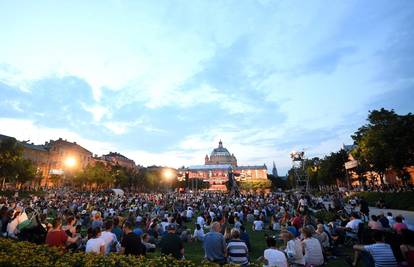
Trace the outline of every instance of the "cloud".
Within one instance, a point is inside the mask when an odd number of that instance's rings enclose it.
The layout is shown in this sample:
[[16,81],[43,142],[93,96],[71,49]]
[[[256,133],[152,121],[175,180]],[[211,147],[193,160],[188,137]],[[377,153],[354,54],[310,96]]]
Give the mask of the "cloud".
[[35,124],[33,121],[21,119],[0,118],[0,131],[2,134],[14,137],[19,140],[29,140],[37,144],[41,144],[49,140],[55,140],[59,138],[66,139],[71,142],[76,142],[90,151],[95,154],[101,154],[108,153],[108,151],[115,151],[117,146],[108,142],[103,142],[92,139],[85,138],[75,132],[60,128],[46,127]]
[[362,2],[358,1],[327,3],[323,1],[301,3],[290,1],[199,2],[190,4],[170,2],[159,3],[131,1],[115,2],[104,5],[87,3],[80,8],[75,3],[42,5],[13,2],[3,6],[3,14],[0,18],[2,38],[7,41],[0,43],[0,114],[2,124],[17,120],[13,127],[28,127],[27,136],[32,130],[38,138],[48,129],[55,133],[111,145],[112,150],[131,153],[137,163],[175,165],[201,164],[204,158],[221,138],[242,164],[271,164],[274,159],[283,174],[290,166],[289,151],[306,148],[310,156],[319,156],[337,149],[344,143],[351,142],[349,135],[366,120],[367,110],[383,106],[406,112],[412,111],[409,100],[414,83],[412,78],[413,62],[413,3],[405,1]]

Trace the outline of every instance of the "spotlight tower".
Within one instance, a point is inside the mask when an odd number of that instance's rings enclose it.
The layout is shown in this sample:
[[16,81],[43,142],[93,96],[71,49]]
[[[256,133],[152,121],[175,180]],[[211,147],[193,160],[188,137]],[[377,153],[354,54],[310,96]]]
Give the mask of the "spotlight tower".
[[306,159],[304,155],[304,151],[303,150],[301,151],[293,151],[289,154],[292,160],[292,166],[294,177],[295,182],[298,189],[304,189],[307,193],[309,189],[309,177],[307,174],[305,169]]

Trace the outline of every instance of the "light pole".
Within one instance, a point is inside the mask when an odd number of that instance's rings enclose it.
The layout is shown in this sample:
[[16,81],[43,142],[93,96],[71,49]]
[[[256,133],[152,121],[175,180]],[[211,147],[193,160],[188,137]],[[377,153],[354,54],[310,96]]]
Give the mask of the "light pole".
[[73,169],[77,164],[76,158],[72,156],[70,156],[66,158],[64,162],[65,167],[64,174],[64,179],[66,183],[67,181],[66,182],[67,179],[67,174],[68,170],[73,170]]

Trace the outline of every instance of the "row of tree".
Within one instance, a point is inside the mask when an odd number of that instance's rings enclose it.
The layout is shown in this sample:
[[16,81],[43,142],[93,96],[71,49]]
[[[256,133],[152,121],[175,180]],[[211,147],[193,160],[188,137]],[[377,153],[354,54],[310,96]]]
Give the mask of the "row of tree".
[[[408,180],[409,176],[405,169],[410,166],[414,166],[414,115],[410,113],[406,115],[398,115],[392,110],[381,109],[369,112],[367,123],[358,129],[352,136],[355,147],[350,151],[340,150],[332,153],[322,158],[315,157],[304,161],[303,171],[309,178],[310,186],[329,185],[347,182],[347,175],[344,165],[349,159],[349,152],[358,162],[358,166],[354,170],[360,177],[362,181],[366,180],[365,175],[370,172],[377,172],[383,182],[386,170],[395,170],[400,178]],[[166,187],[206,188],[208,185],[202,181],[196,182],[187,179],[175,180],[163,180],[163,168],[155,168],[151,167],[138,169],[129,169],[119,166],[108,165],[98,161],[77,173],[63,175],[52,175],[50,178],[53,184],[57,185],[68,184],[79,187],[88,188],[105,188],[112,187],[133,188],[144,191],[157,190]],[[23,148],[13,137],[0,141],[0,176],[2,189],[5,183],[13,183],[18,187],[27,182],[39,184],[42,179],[33,163],[23,158]],[[285,187],[284,181],[278,177],[270,177],[273,187]],[[287,186],[295,186],[295,174],[292,168],[288,173],[288,179]]]
[[[367,119],[368,123],[359,128],[352,136],[354,143],[353,147],[349,152],[343,149],[332,153],[322,158],[315,157],[304,161],[303,171],[309,178],[310,186],[329,185],[340,183],[344,184],[348,183],[348,175],[345,168],[345,162],[349,161],[349,154],[358,161],[358,165],[353,171],[358,175],[361,182],[365,182],[369,173],[374,172],[379,175],[382,183],[384,182],[384,175],[388,169],[395,171],[402,180],[406,182],[410,177],[407,171],[407,167],[414,166],[414,115],[410,113],[406,115],[398,115],[392,110],[381,109],[370,111]],[[293,168],[288,173],[288,184],[292,187],[296,185],[295,172]]]

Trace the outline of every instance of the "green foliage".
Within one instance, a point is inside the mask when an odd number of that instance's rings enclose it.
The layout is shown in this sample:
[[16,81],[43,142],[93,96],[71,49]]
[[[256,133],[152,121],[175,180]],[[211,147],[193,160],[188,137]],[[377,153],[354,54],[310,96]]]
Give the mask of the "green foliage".
[[393,111],[382,109],[369,112],[368,123],[358,129],[352,137],[357,146],[352,153],[353,155],[365,169],[374,171],[380,174],[381,181],[383,182],[383,175],[388,168],[392,168],[399,172],[403,171],[404,167],[414,166],[414,115],[410,113],[406,115],[398,115]]
[[242,190],[250,191],[252,190],[254,191],[258,190],[267,189],[271,188],[271,184],[272,185],[270,180],[266,179],[267,180],[252,180],[240,181],[239,184],[239,188]]
[[363,198],[368,202],[370,206],[375,206],[378,200],[383,199],[387,208],[392,209],[407,210],[414,211],[414,192],[405,192],[393,193],[371,192],[360,192],[355,194]]
[[337,152],[333,152],[327,156],[320,162],[317,175],[320,182],[320,184],[326,184],[328,185],[335,184],[337,179],[341,181],[346,181],[346,171],[344,165],[347,160],[348,162],[348,153],[342,149]]
[[[76,267],[108,266],[131,267],[155,267],[160,266],[165,267],[169,266],[196,267],[194,266],[208,267],[219,266],[216,264],[205,262],[198,264],[188,260],[177,260],[171,257],[159,256],[136,257],[117,254],[111,254],[107,256],[93,254],[77,253],[72,253],[56,248],[49,247],[45,245],[37,245],[26,242],[18,242],[7,239],[0,238],[0,266],[21,267],[43,266],[46,267]],[[259,266],[257,263],[250,266]],[[224,265],[228,267],[236,265]]]
[[279,176],[277,177],[273,176],[275,175],[269,174],[268,173],[268,178],[271,182],[271,183],[272,190],[275,190],[279,188],[286,189],[288,185],[288,181],[283,179],[284,178]]
[[[321,159],[317,157],[312,158],[304,161],[304,170],[309,178],[310,186],[314,187],[320,185],[330,185],[335,184],[337,180],[345,181],[346,177],[346,172],[344,166],[345,163],[348,159],[348,153],[342,149],[337,152],[333,152]],[[296,186],[294,171],[292,168],[288,173],[288,185],[292,187]]]
[[26,182],[30,181],[36,178],[36,169],[32,162],[23,158],[23,147],[13,138],[9,138],[0,142],[0,178],[5,182],[12,182],[18,184],[22,184]]

